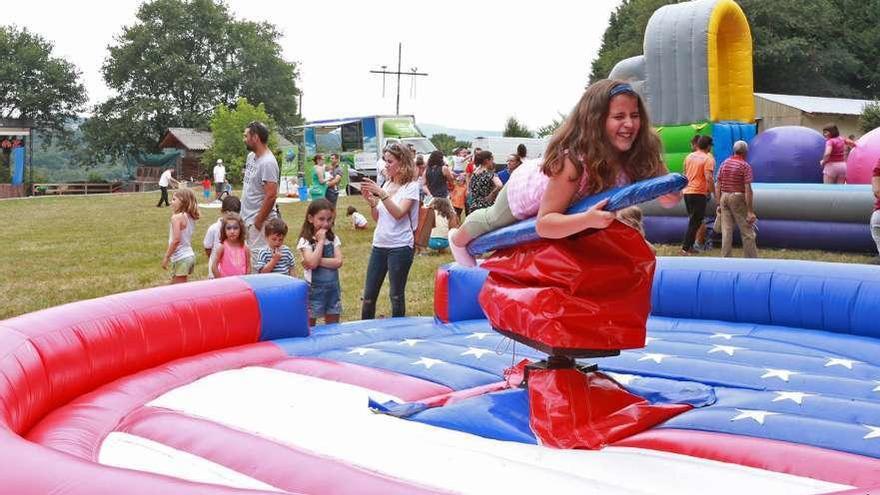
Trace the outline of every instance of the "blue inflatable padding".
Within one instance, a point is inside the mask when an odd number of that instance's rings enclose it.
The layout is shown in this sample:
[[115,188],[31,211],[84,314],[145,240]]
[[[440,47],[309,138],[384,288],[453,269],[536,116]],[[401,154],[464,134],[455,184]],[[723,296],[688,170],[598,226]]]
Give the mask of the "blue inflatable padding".
[[[525,389],[512,389],[466,399],[448,406],[424,410],[409,417],[411,420],[473,434],[493,439],[533,444],[538,443],[529,425],[529,405],[528,394]],[[715,395],[711,387],[696,383],[637,377],[629,377],[628,383],[621,385],[632,393],[643,396],[652,403],[672,403],[689,404],[699,408],[716,402]]]
[[475,319],[485,319],[486,317],[479,303],[478,295],[488,275],[486,270],[458,266],[455,263],[448,265],[448,316],[450,321],[457,321]]
[[[443,360],[437,363],[424,361],[425,357],[430,356],[432,360],[439,359],[429,352],[421,352],[399,343],[393,343],[399,348],[399,353],[383,351],[371,346],[365,346],[361,349],[347,349],[324,352],[316,355],[315,357],[356,364],[395,372],[419,378],[446,386],[456,390],[465,389],[493,383],[499,380],[499,375],[481,371],[471,367]],[[366,353],[362,349],[370,349]]]
[[763,425],[757,420],[747,416],[750,412],[735,408],[710,407],[702,409],[696,409],[673,418],[662,424],[659,428],[670,428],[700,430],[756,437],[790,442],[874,457],[880,457],[880,442],[871,442],[864,439],[871,430],[861,424],[845,423],[807,417],[801,415],[780,413],[772,415],[763,416]]
[[529,410],[528,395],[524,389],[512,389],[506,391],[483,395],[443,407],[428,409],[409,418],[410,420],[435,426],[474,434],[486,438],[530,444],[537,444],[537,440],[529,426]]
[[338,325],[322,326],[315,327],[312,336],[306,339],[301,338],[283,339],[275,341],[289,356],[297,356],[312,357],[328,351],[353,348],[366,345],[385,340],[395,341],[399,342],[405,339],[416,339],[437,338],[456,333],[455,326],[435,326],[433,321],[429,319],[408,317],[410,318],[395,318],[380,320],[365,320]]
[[739,140],[749,142],[757,133],[757,126],[754,124],[745,124],[738,122],[729,122],[725,121],[712,124],[713,154],[717,165],[715,171],[716,176],[721,164],[733,154],[732,149],[735,142]]
[[11,154],[12,174],[11,185],[20,185],[23,183],[25,164],[25,147],[17,147],[13,149]]
[[[659,259],[654,281],[652,315],[695,319],[715,319],[736,322],[746,322],[814,329],[880,338],[880,279],[880,268],[864,265],[753,259],[738,260],[735,264],[724,258],[681,259],[664,257]],[[703,297],[707,291],[709,295],[708,301]]]
[[[759,248],[765,247],[795,249],[817,249],[842,252],[876,253],[876,245],[871,236],[869,223],[824,222],[792,220],[758,219],[757,243]],[[688,223],[688,218],[668,216],[645,216],[644,221],[646,237],[651,243],[668,244],[680,244]],[[735,240],[740,237],[736,233]]]
[[[679,191],[687,185],[687,179],[679,174],[668,174],[662,176],[607,190],[601,193],[584,198],[570,207],[567,213],[576,213],[585,211],[594,205],[605,199],[609,199],[609,204],[604,208],[608,211],[615,211],[642,203],[670,193]],[[486,234],[475,239],[468,245],[468,251],[475,256],[486,252],[536,241],[539,237],[536,231],[536,218],[531,218]]]
[[307,306],[308,300],[308,284],[303,280],[279,274],[244,275],[242,278],[252,289],[258,302],[261,316],[260,340],[264,341],[295,337],[304,337],[309,335],[308,314]]

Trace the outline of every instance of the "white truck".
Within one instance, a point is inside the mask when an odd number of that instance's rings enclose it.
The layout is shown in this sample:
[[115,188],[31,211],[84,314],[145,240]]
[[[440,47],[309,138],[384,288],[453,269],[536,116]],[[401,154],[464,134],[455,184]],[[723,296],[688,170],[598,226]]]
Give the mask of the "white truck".
[[504,137],[478,137],[473,140],[471,145],[472,149],[479,148],[492,152],[495,163],[505,163],[508,155],[515,154],[519,144],[524,144],[527,149],[527,158],[538,158],[543,157],[547,145],[549,141],[549,137],[543,138],[526,138]]
[[304,125],[305,173],[306,182],[310,182],[311,176],[312,157],[317,153],[328,154],[335,152],[340,154],[342,162],[348,170],[347,178],[352,182],[358,182],[362,177],[376,178],[376,166],[380,151],[392,142],[398,142],[415,147],[417,154],[428,154],[437,149],[417,126],[413,115],[372,116],[316,121],[309,122]]

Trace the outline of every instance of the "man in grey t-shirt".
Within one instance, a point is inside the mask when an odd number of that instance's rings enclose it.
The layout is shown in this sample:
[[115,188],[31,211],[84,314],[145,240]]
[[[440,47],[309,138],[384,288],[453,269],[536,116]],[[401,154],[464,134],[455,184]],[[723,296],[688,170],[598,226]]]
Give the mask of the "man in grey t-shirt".
[[244,142],[250,152],[247,157],[244,175],[241,210],[241,216],[247,227],[248,246],[252,251],[268,246],[263,232],[264,222],[275,215],[274,208],[278,190],[279,168],[276,159],[267,146],[269,131],[267,126],[261,122],[253,121],[244,129]]

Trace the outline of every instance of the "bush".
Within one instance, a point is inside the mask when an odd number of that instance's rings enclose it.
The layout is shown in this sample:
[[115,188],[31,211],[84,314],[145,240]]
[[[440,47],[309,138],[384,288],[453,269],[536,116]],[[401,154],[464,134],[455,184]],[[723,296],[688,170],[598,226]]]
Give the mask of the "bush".
[[859,120],[859,126],[862,132],[866,133],[880,127],[880,101],[876,100],[865,106]]

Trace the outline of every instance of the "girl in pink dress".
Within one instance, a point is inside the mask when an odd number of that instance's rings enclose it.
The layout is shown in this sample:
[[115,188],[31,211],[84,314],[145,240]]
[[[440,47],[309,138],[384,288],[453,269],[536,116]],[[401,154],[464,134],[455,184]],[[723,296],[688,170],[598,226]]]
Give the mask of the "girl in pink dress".
[[228,213],[222,220],[222,225],[220,231],[220,243],[211,268],[215,278],[249,274],[251,270],[251,259],[250,252],[245,245],[246,239],[246,231],[244,223],[239,215],[235,213]]
[[[615,218],[615,214],[604,210],[607,200],[597,204],[585,212],[565,214],[571,205],[586,196],[596,194],[609,188],[666,174],[667,170],[661,159],[661,144],[658,136],[651,128],[645,106],[640,96],[628,83],[614,80],[601,80],[589,86],[576,106],[550,140],[543,162],[528,161],[516,169],[497,196],[494,206],[470,214],[460,229],[452,229],[449,234],[450,246],[456,261],[463,266],[474,266],[475,260],[465,249],[470,241],[484,234],[537,215],[537,232],[542,238],[553,239],[563,238],[590,228],[606,228]],[[677,202],[680,195],[670,195],[663,203]]]

